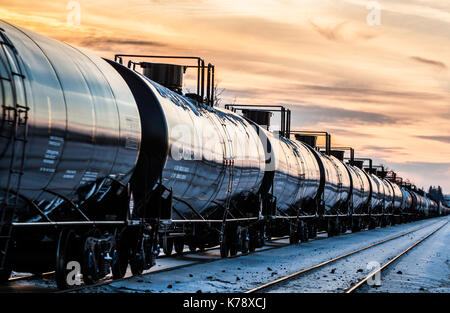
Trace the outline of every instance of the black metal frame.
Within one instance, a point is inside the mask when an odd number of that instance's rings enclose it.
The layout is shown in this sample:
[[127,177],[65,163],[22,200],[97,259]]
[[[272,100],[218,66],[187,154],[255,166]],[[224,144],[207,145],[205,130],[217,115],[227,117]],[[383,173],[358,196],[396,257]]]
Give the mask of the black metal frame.
[[355,157],[355,152],[354,148],[346,146],[342,146],[334,147],[333,145],[332,150],[350,151],[350,158],[344,158],[344,160],[347,159],[349,160],[349,164],[353,166],[354,165]]
[[368,161],[369,163],[369,172],[371,173],[373,169],[373,160],[369,158],[355,158],[354,161],[364,161],[362,162]]
[[[169,59],[179,59],[196,60],[198,65],[182,65],[185,69],[192,68],[197,68],[197,93],[196,91],[197,96],[201,98],[204,103],[212,107],[214,106],[215,98],[215,85],[214,81],[215,71],[215,66],[209,62],[207,66],[205,66],[205,62],[202,58],[198,57],[186,56],[173,56],[151,55],[120,54],[116,54],[114,60],[116,62],[123,64],[123,58],[146,58]],[[135,62],[129,59],[128,66],[129,69],[132,65],[134,71],[136,65],[141,65],[142,62]],[[205,70],[207,71],[206,76],[206,102],[205,99]]]
[[234,104],[226,104],[224,108],[230,110],[233,112],[242,111],[248,108],[260,108],[264,108],[264,111],[275,112],[281,112],[280,122],[281,121],[279,134],[284,137],[289,138],[291,133],[290,129],[291,125],[290,126],[291,120],[291,111],[283,106],[279,105],[256,105]]
[[331,153],[331,134],[327,132],[323,131],[301,131],[293,130],[295,131],[290,131],[290,133],[295,135],[296,134],[303,135],[320,136],[325,137],[326,141],[325,146],[325,154],[329,156]]

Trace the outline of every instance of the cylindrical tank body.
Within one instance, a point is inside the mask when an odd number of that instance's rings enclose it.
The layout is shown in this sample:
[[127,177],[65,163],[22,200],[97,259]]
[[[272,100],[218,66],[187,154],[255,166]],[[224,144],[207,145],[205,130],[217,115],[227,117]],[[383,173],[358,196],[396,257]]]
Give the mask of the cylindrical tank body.
[[424,216],[428,216],[428,204],[425,197],[422,196],[418,194],[420,205],[420,213],[424,215]]
[[439,208],[438,204],[433,200],[431,199],[429,199],[430,203],[429,207],[430,215],[433,216],[438,216],[440,215]]
[[392,184],[387,180],[385,179],[381,179],[382,183],[383,183],[385,192],[384,205],[384,213],[392,213],[393,209],[394,201],[394,192]]
[[352,189],[352,193],[353,213],[358,214],[368,214],[368,203],[370,196],[371,189],[370,182],[366,174],[359,168],[355,166],[349,166],[348,167],[352,177],[353,188]]
[[432,207],[431,209],[431,203],[429,198],[425,197],[423,197],[423,199],[425,203],[425,205],[423,211],[424,216],[428,217],[430,216],[432,212],[431,211]]
[[135,190],[137,199],[147,192],[154,189],[159,178],[162,185],[173,193],[173,210],[172,219],[199,219],[198,214],[207,219],[222,219],[228,199],[244,213],[247,207],[241,204],[257,193],[262,183],[265,166],[265,156],[262,143],[254,127],[242,117],[230,111],[218,108],[211,108],[171,91],[138,72],[129,69],[117,63],[110,62],[128,83],[134,94],[139,108],[143,130],[143,144],[141,150],[138,169],[143,174],[136,179]]
[[411,213],[413,209],[414,202],[413,201],[413,196],[409,190],[404,187],[401,187],[402,196],[402,200],[401,209],[402,213]]
[[272,193],[276,198],[277,207],[283,214],[292,216],[297,214],[299,209],[301,214],[306,213],[316,213],[311,211],[314,209],[312,203],[318,191],[320,180],[320,169],[313,151],[303,143],[278,136],[261,128],[263,142],[267,141],[267,146],[265,147],[267,163],[265,180],[263,185],[265,190],[261,190],[262,193],[267,192]]
[[[0,190],[9,189],[39,206],[44,213],[54,220],[75,220],[83,218],[77,212],[61,205],[69,200],[79,204],[100,192],[104,192],[113,181],[128,183],[137,159],[141,136],[139,115],[134,98],[127,85],[112,67],[102,59],[84,51],[78,50],[68,45],[0,21],[2,41],[8,41],[11,45],[1,44],[0,50],[0,85],[2,118],[0,144]],[[17,215],[19,221],[40,221],[41,217],[35,210],[26,210]],[[10,118],[15,111],[21,122]],[[14,128],[16,124],[18,129],[14,140]],[[20,185],[18,180],[21,175]]]
[[392,212],[396,214],[398,214],[402,212],[403,194],[401,189],[396,183],[389,181],[387,181],[391,186],[393,190],[393,207]]
[[415,191],[411,191],[411,193],[413,196],[415,201],[414,202],[414,213],[423,215],[425,214],[427,209],[426,206],[426,202],[424,198],[416,192]]
[[347,214],[348,207],[346,205],[347,199],[348,201],[351,185],[349,173],[345,165],[339,160],[333,156],[328,156],[321,153],[321,158],[325,171],[325,185],[323,197],[327,213],[334,214]]
[[377,176],[373,174],[368,174],[369,177],[371,181],[372,188],[371,209],[371,213],[374,214],[380,214],[383,212],[384,208],[384,200],[385,196],[384,185],[381,179]]

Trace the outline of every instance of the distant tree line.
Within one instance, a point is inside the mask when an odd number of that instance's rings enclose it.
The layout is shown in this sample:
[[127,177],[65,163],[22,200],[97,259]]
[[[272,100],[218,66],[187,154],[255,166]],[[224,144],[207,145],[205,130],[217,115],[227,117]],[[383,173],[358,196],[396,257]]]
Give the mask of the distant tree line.
[[436,186],[438,187],[432,186],[430,186],[429,189],[428,193],[429,197],[438,203],[441,202],[445,202],[445,201],[441,186]]

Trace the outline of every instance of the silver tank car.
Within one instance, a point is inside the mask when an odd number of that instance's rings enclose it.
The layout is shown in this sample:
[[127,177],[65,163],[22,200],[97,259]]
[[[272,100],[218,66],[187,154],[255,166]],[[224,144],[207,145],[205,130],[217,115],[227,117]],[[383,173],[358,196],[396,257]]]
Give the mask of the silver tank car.
[[[134,93],[140,112],[141,122],[143,126],[143,142],[133,186],[134,198],[137,204],[135,213],[139,216],[145,193],[158,192],[158,186],[163,186],[164,190],[172,192],[173,210],[167,218],[173,220],[222,219],[228,199],[232,206],[241,208],[241,213],[254,215],[258,212],[245,212],[249,207],[244,204],[257,194],[263,179],[265,167],[265,155],[262,143],[254,127],[242,117],[230,111],[206,106],[170,90],[153,81],[139,72],[131,70],[115,62],[110,62],[127,82]],[[163,198],[165,192],[161,192]]]
[[383,213],[384,209],[384,198],[385,196],[384,185],[379,177],[373,174],[369,174],[369,176],[371,183],[372,187],[371,208],[371,213],[374,214],[379,214]]
[[[98,200],[110,191],[112,183],[117,182],[121,185],[128,183],[137,159],[141,138],[139,113],[134,98],[127,85],[117,72],[103,59],[65,44],[0,21],[2,44],[0,48],[0,97],[2,101],[1,113],[3,117],[1,126],[0,187],[2,194],[1,201],[11,203],[11,199],[5,199],[5,194],[16,195],[27,204],[36,205],[42,212],[28,206],[16,215],[20,222],[35,222],[51,220],[84,220],[83,214],[73,209],[73,205],[82,206],[90,199]],[[103,210],[97,206],[94,216],[115,215],[111,208]]]
[[348,167],[352,177],[353,188],[352,189],[352,205],[354,214],[365,214],[369,213],[368,211],[370,203],[371,188],[369,179],[366,173],[362,170],[356,166],[348,165]]
[[412,193],[406,188],[405,187],[401,187],[402,197],[402,202],[401,206],[402,210],[402,213],[411,213],[413,209],[413,207],[414,201]]
[[314,154],[315,152],[304,144],[300,142],[277,136],[272,133],[260,128],[262,135],[262,141],[267,140],[267,147],[265,148],[267,155],[266,173],[265,180],[261,193],[270,192],[276,199],[276,205],[281,214],[289,216],[296,215],[299,209],[301,214],[308,213],[315,213],[315,207],[311,204],[318,191],[320,180],[320,170]]
[[385,190],[384,199],[384,209],[383,213],[392,213],[393,209],[394,201],[394,191],[392,186],[390,182],[387,180],[383,178],[380,178],[380,179],[384,186],[384,192]]
[[388,180],[387,182],[390,184],[393,190],[393,195],[394,193],[393,200],[393,213],[398,214],[402,212],[403,194],[401,189],[400,186],[395,183]]
[[416,192],[415,191],[411,191],[412,196],[413,194],[414,202],[414,213],[420,214],[424,214],[426,211],[426,203],[425,198],[420,195]]
[[424,201],[425,201],[425,205],[422,211],[423,215],[427,217],[431,215],[431,210],[430,212],[431,206],[430,208],[431,204],[430,199],[429,199],[425,197],[423,197]]
[[346,214],[349,207],[345,205],[349,197],[351,185],[349,172],[344,164],[340,160],[333,156],[328,156],[321,153],[321,158],[325,171],[325,186],[323,199],[325,204],[325,209],[327,213],[336,214]]
[[438,204],[433,200],[431,199],[429,199],[430,203],[429,204],[429,211],[431,216],[438,216],[440,215],[439,208]]

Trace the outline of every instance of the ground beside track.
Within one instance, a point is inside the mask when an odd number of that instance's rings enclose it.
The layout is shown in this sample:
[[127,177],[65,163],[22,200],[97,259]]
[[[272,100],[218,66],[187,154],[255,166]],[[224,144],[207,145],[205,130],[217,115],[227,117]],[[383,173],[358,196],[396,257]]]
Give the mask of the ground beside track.
[[[261,251],[245,256],[220,260],[214,255],[217,251],[211,251],[211,262],[172,270],[165,272],[149,274],[120,281],[113,282],[99,286],[85,288],[77,292],[151,292],[155,293],[166,292],[243,292],[262,284],[362,247],[405,232],[421,226],[449,219],[448,217],[431,219],[405,224],[329,238],[322,240],[316,240],[306,243]],[[448,270],[448,255],[443,253],[442,249],[448,248],[448,244],[438,248],[441,258],[435,259],[431,253],[429,257],[442,267],[446,267],[447,273],[444,277],[444,283],[449,283]],[[365,264],[360,264],[353,270],[364,274],[369,272],[366,267],[369,260],[365,260]],[[448,232],[448,224],[440,233]],[[329,273],[336,276],[336,280],[339,279],[339,274]],[[436,275],[442,276],[442,268]],[[421,245],[427,246],[429,239]],[[429,274],[434,275],[431,267]],[[312,289],[308,291],[321,291]],[[436,289],[425,291],[438,291]]]
[[368,286],[363,286],[356,292],[379,292],[402,293],[432,292],[435,293],[450,293],[450,223],[427,239],[386,269],[381,274],[381,286],[374,288],[368,288]]
[[[281,293],[306,293],[311,292],[330,293],[343,292],[345,291],[364,278],[371,272],[369,265],[379,267],[386,263],[401,252],[443,224],[443,221],[437,225],[430,225],[407,235],[394,239],[351,255],[316,269],[275,285],[263,290],[262,292]],[[378,283],[382,284],[387,279],[381,274]],[[426,240],[422,244],[426,245]],[[362,286],[366,287],[367,283]]]

